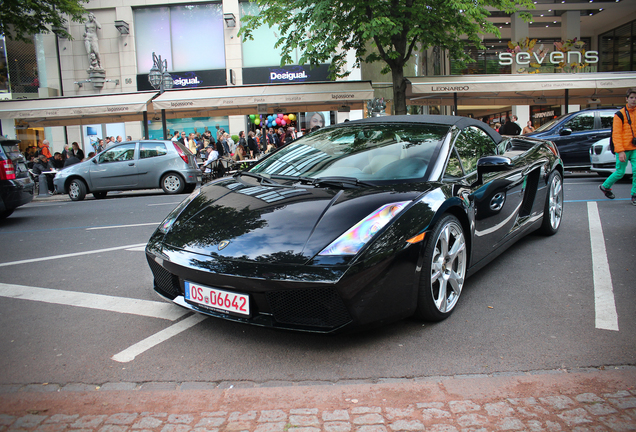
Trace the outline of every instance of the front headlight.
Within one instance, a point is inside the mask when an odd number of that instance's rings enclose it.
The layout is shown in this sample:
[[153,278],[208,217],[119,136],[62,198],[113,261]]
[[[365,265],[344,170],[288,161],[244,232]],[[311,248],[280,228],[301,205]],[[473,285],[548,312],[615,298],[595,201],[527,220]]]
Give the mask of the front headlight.
[[386,225],[411,202],[408,201],[387,204],[377,209],[340,236],[323,250],[318,254],[323,256],[346,255],[354,255],[379,231]]
[[180,214],[190,202],[191,202],[201,193],[201,188],[197,188],[169,214],[159,226],[158,230],[164,234],[168,233],[170,229]]

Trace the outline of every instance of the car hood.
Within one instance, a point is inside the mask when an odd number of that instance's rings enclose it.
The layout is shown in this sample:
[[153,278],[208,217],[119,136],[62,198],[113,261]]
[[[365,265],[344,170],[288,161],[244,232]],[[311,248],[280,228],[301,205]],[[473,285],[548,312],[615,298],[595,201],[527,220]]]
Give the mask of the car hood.
[[58,177],[66,177],[71,174],[74,174],[88,172],[93,158],[87,160],[65,167],[58,171]]
[[182,211],[163,239],[164,247],[180,249],[204,255],[270,263],[305,263],[351,227],[378,208],[388,203],[414,200],[426,188],[426,184],[417,184],[416,188],[400,186],[359,189],[347,189],[283,186],[263,186],[250,179],[246,181],[228,179],[203,187],[199,195]]
[[536,138],[542,138],[547,136],[558,135],[555,129],[553,129],[555,128],[547,130],[538,132],[532,132],[525,135],[524,136]]

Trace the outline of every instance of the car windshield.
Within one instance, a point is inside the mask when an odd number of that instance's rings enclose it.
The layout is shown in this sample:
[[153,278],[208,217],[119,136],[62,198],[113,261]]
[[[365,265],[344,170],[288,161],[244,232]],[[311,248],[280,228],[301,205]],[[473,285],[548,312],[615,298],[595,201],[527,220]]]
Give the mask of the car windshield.
[[449,130],[449,126],[424,124],[397,124],[354,124],[331,128],[320,129],[289,144],[252,168],[249,172],[262,174],[274,179],[278,176],[320,179],[343,177],[362,182],[413,179],[420,179],[424,176],[435,151]]
[[540,132],[548,130],[552,128],[553,127],[564,118],[567,114],[566,114],[552,120],[542,125],[535,130],[535,132]]

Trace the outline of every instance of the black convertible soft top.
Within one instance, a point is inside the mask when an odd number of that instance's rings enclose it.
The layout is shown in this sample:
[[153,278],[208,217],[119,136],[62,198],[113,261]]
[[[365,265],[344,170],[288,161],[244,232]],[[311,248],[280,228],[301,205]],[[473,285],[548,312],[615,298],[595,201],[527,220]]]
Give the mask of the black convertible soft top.
[[502,136],[491,127],[485,123],[472,118],[457,116],[435,115],[396,115],[392,116],[383,116],[363,119],[345,123],[340,123],[338,126],[346,125],[348,123],[381,123],[385,124],[390,123],[417,123],[434,124],[451,126],[455,126],[462,129],[468,126],[474,126],[478,127],[484,131],[497,143],[503,140]]

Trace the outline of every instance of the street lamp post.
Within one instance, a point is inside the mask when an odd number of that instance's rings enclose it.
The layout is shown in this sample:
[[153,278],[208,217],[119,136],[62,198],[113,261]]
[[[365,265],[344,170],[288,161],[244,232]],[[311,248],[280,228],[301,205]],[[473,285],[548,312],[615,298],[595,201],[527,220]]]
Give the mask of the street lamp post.
[[[161,95],[166,90],[171,89],[175,83],[167,70],[167,60],[162,60],[160,54],[158,57],[153,51],[153,66],[148,75],[148,79],[153,88],[158,89]],[[161,109],[162,117],[163,138],[168,140],[165,109]],[[147,130],[147,122],[146,120],[144,127]],[[146,130],[146,138],[148,134]]]

